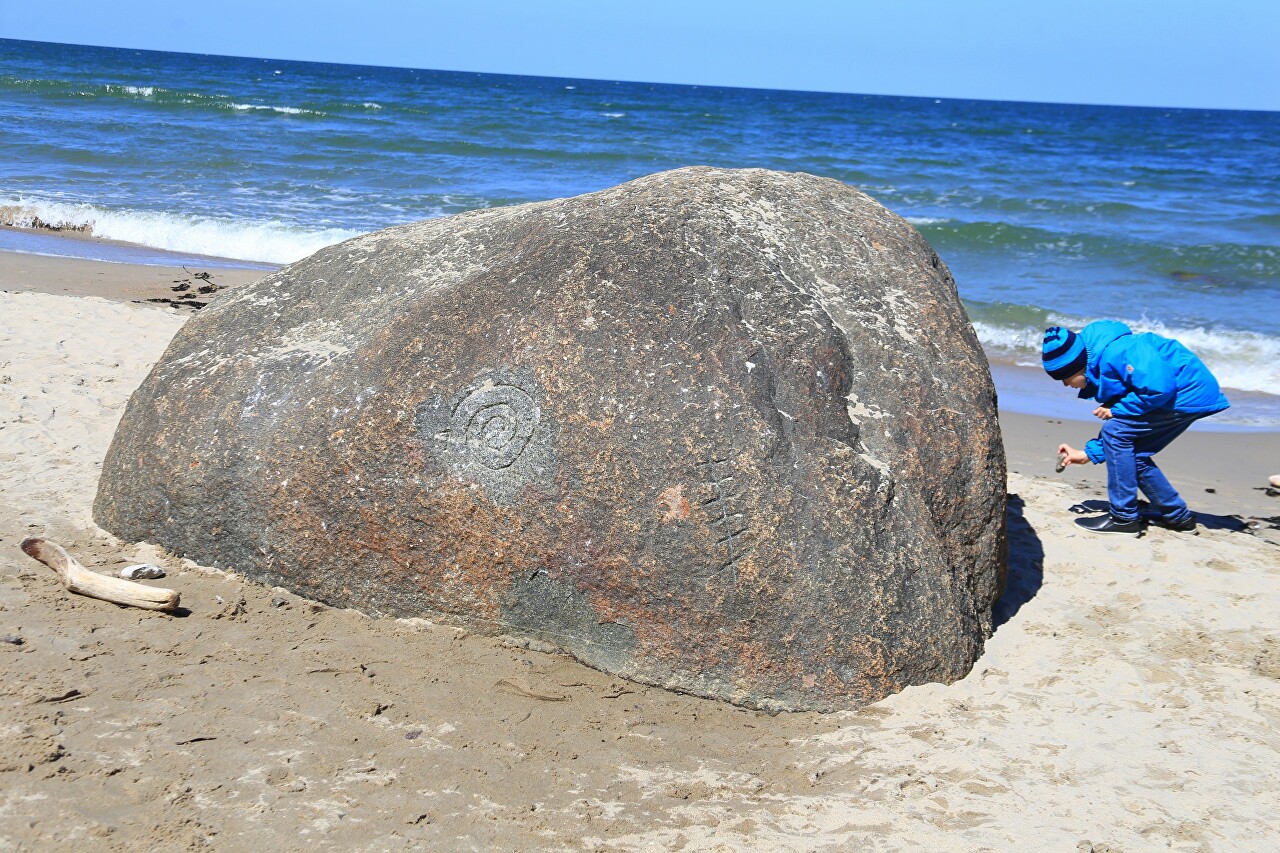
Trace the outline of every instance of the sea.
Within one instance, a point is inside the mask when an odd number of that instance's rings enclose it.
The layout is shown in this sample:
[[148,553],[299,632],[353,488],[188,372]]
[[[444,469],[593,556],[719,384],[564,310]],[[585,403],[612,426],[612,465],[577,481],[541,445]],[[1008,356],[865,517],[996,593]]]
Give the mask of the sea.
[[[1238,428],[1280,429],[1280,113],[1076,105],[823,93],[486,74],[200,55],[0,40],[0,224],[29,227],[0,228],[0,250],[91,257],[110,262],[273,268],[355,235],[424,218],[591,192],[651,173],[693,164],[799,171],[830,177],[866,192],[919,229],[951,269],[966,309],[994,367],[1002,405],[1038,414],[1088,417],[1088,407],[1037,371],[1042,328],[1112,318],[1180,339],[1207,361],[1234,404],[1212,422]],[[110,242],[75,240],[30,225],[74,226]]]

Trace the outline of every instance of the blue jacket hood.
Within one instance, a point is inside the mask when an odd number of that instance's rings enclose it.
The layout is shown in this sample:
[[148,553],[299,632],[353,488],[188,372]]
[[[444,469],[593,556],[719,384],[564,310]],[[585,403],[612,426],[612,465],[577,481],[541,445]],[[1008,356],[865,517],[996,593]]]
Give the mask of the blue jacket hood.
[[1101,357],[1106,347],[1121,337],[1133,334],[1131,328],[1121,322],[1113,320],[1100,320],[1087,324],[1079,333],[1087,352],[1086,377],[1096,382]]
[[1114,417],[1140,417],[1159,410],[1190,414],[1210,414],[1227,408],[1229,404],[1212,373],[1195,355],[1178,341],[1151,333],[1135,334],[1126,324],[1112,320],[1100,320],[1086,325],[1079,333],[1087,354],[1085,374],[1086,384],[1079,397],[1091,397],[1110,408]]

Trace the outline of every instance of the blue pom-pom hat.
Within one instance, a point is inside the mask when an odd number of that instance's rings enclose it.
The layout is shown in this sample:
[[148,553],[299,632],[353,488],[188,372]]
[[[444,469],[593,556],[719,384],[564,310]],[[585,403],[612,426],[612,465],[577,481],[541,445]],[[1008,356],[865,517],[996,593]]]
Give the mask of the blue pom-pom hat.
[[1050,377],[1056,380],[1066,379],[1084,370],[1087,364],[1087,353],[1083,342],[1077,334],[1068,329],[1056,326],[1046,329],[1042,349],[1042,360],[1044,368]]

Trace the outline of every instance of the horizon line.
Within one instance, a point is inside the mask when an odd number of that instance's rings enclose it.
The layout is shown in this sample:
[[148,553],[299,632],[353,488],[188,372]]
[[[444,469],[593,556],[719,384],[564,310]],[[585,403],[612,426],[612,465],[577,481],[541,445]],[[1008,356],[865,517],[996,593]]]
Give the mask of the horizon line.
[[53,42],[0,36],[0,42],[9,41],[37,45],[53,45],[108,50],[137,51],[151,53],[271,62],[286,62],[311,65],[329,65],[363,68],[523,78],[564,81],[701,88],[818,95],[889,98],[920,100],[1018,104],[1037,106],[1061,106],[1112,109],[1172,110],[1178,111],[1277,114],[1280,110],[1222,107],[1179,106],[1082,102],[1074,101],[1032,100],[861,92],[838,90],[773,88],[715,83],[694,83],[590,77],[572,77],[553,75],[406,66],[310,59],[299,59],[159,49],[155,48],[63,42]]

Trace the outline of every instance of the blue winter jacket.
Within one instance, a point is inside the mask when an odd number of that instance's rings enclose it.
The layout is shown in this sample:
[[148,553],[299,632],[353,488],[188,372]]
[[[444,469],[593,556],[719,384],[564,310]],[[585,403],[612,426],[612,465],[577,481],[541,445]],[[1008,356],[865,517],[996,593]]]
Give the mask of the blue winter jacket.
[[[1081,398],[1093,398],[1111,410],[1113,416],[1119,418],[1140,418],[1158,412],[1209,415],[1230,407],[1216,379],[1199,358],[1180,342],[1151,333],[1134,334],[1128,326],[1118,321],[1102,320],[1087,324],[1079,333],[1087,352],[1086,387],[1078,393]],[[1093,462],[1103,462],[1101,443],[1096,439],[1086,444],[1085,451]]]

